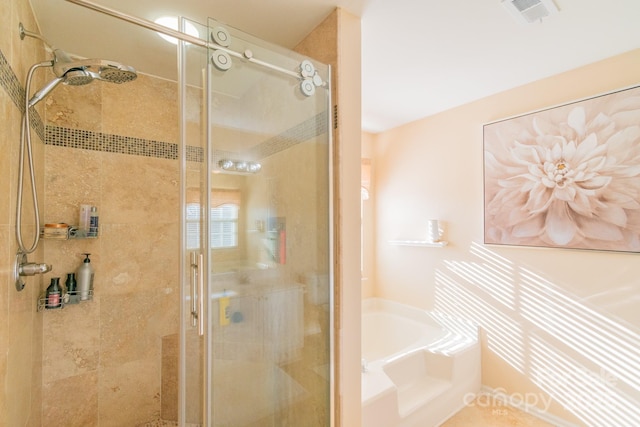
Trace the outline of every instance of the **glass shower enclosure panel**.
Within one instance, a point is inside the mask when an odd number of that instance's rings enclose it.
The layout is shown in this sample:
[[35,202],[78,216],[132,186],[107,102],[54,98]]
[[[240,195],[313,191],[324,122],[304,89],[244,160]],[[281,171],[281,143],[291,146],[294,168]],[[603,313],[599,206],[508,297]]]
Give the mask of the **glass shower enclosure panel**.
[[208,52],[207,127],[207,176],[203,179],[206,211],[204,263],[207,296],[204,353],[205,388],[204,415],[210,426],[331,426],[331,301],[330,146],[330,71],[329,67],[210,19],[208,23],[211,46]]
[[[207,49],[184,42],[178,42],[179,103],[182,116],[180,128],[181,192],[181,222],[182,226],[181,241],[181,275],[182,279],[181,298],[181,329],[179,349],[178,388],[170,381],[165,381],[162,392],[163,419],[173,419],[171,411],[165,409],[174,403],[179,409],[177,415],[180,426],[210,426],[204,415],[204,397],[206,390],[204,382],[206,363],[204,318],[205,272],[206,237],[207,217],[204,213],[207,205],[208,165],[205,155],[207,151],[207,76],[208,58]],[[180,25],[183,30],[189,24],[201,34],[207,34],[207,26],[181,17]],[[170,391],[179,390],[174,399]]]

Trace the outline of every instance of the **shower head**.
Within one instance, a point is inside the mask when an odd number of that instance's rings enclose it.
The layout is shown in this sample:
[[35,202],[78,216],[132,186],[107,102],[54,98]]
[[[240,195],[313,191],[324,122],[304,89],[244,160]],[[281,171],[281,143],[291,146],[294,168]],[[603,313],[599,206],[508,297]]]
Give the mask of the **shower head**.
[[117,84],[126,83],[134,80],[137,78],[137,74],[134,68],[129,66],[123,65],[116,62],[104,60],[93,60],[98,62],[99,65],[98,70],[98,79]]
[[[98,59],[74,60],[62,49],[55,48],[40,35],[25,29],[22,23],[19,24],[20,37],[22,40],[26,36],[37,38],[45,43],[52,51],[54,58],[51,63],[55,75],[59,78],[63,78],[64,83],[70,85],[80,85],[87,84],[96,79],[118,84],[135,80],[137,76],[136,70],[132,67],[124,65],[111,61]],[[55,87],[57,83],[52,86]]]
[[54,57],[53,61],[47,66],[53,66],[53,71],[56,77],[37,92],[33,96],[29,101],[28,106],[31,107],[35,105],[43,99],[60,83],[72,86],[77,86],[89,84],[95,80],[100,80],[118,84],[128,82],[137,79],[137,74],[134,68],[111,61],[95,59],[81,60],[72,60],[67,53],[58,48],[53,51]]
[[62,77],[73,71],[85,71],[87,78],[96,79],[118,84],[127,82],[137,79],[137,74],[134,68],[112,61],[99,59],[73,60],[63,51],[55,48],[54,53],[53,70],[57,77]]

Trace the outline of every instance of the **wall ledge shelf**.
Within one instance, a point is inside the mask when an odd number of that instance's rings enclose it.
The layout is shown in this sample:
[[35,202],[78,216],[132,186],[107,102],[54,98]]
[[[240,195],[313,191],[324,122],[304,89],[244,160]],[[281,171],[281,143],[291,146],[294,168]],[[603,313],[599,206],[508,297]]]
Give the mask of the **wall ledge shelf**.
[[447,241],[443,241],[431,242],[427,241],[409,240],[392,240],[388,242],[392,245],[401,246],[427,247],[445,247],[448,243]]

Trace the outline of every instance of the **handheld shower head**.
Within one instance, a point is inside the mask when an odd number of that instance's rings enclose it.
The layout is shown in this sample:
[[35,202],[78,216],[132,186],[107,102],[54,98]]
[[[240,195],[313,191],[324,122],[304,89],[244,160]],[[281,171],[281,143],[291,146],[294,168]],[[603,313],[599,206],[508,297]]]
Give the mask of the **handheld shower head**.
[[31,97],[28,103],[29,108],[34,106],[48,95],[58,84],[62,83],[73,86],[78,86],[88,84],[98,77],[95,73],[77,69],[67,71],[63,76],[54,78]]
[[98,77],[93,73],[89,71],[79,69],[75,69],[66,72],[63,77],[63,83],[67,85],[74,86],[79,86],[88,84]]
[[28,102],[28,108],[32,107],[43,99],[59,84],[63,81],[63,77],[57,77],[48,83],[42,88],[33,95]]

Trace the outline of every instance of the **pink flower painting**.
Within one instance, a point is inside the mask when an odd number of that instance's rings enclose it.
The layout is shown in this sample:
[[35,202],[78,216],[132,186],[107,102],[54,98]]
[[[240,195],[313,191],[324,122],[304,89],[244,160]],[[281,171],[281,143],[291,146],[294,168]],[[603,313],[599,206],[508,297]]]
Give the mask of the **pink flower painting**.
[[640,86],[484,125],[484,140],[485,244],[497,244],[640,252]]

